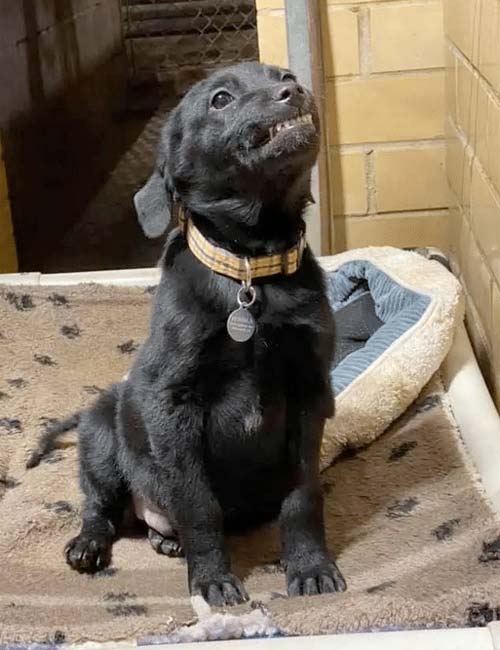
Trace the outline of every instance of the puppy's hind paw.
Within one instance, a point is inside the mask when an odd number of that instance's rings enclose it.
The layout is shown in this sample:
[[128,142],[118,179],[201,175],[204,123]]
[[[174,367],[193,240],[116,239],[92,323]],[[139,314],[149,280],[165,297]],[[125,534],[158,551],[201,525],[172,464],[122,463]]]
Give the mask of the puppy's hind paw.
[[191,596],[201,595],[209,605],[215,607],[232,606],[240,604],[249,600],[248,594],[240,580],[235,576],[231,574],[227,574],[214,579],[198,580],[194,579],[191,584]]
[[178,539],[174,537],[165,537],[153,529],[149,528],[148,532],[148,536],[151,546],[158,554],[162,554],[170,557],[177,558],[184,557],[184,551]]
[[111,560],[111,556],[112,544],[109,539],[101,537],[91,537],[82,534],[69,541],[65,548],[65,552],[66,560],[70,567],[81,573],[95,573],[100,571],[107,567]]
[[340,571],[334,562],[330,562],[302,570],[293,570],[292,566],[287,573],[287,589],[289,597],[302,596],[308,596],[345,591],[347,587],[346,583]]

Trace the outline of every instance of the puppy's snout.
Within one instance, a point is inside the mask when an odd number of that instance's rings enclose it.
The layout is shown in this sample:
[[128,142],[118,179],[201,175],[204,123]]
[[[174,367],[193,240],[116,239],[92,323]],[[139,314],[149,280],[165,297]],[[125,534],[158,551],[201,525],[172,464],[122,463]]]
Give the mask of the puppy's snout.
[[274,100],[278,102],[294,104],[296,101],[301,102],[304,94],[304,90],[302,86],[295,82],[291,83],[281,84],[275,88],[273,95]]

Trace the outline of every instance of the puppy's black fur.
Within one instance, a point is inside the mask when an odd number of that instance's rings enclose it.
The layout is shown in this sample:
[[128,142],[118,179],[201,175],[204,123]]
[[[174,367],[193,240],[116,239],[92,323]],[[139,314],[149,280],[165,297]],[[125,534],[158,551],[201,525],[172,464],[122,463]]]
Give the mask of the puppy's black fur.
[[[318,458],[325,419],[334,413],[329,375],[333,345],[333,325],[321,271],[308,248],[298,271],[290,276],[279,275],[254,281],[258,299],[251,309],[259,328],[249,343],[235,343],[226,332],[226,319],[236,306],[237,282],[216,274],[198,262],[187,247],[183,234],[177,229],[170,234],[162,261],[162,279],[157,289],[149,336],[141,349],[127,379],[100,398],[92,409],[82,414],[79,429],[81,484],[86,497],[81,534],[67,545],[67,562],[78,571],[98,571],[108,564],[120,521],[133,493],[169,516],[187,557],[190,593],[200,593],[213,605],[235,604],[248,598],[240,581],[232,574],[224,543],[225,532],[279,517],[282,534],[282,553],[290,595],[325,593],[345,589],[345,582],[326,549]],[[156,170],[135,201],[140,220],[147,235],[160,237],[167,229],[173,205],[179,200],[191,213],[195,225],[214,243],[240,255],[252,256],[284,251],[296,243],[304,224],[302,214],[310,195],[310,174],[317,155],[319,121],[313,98],[288,71],[257,64],[245,64],[217,73],[193,87],[172,113],[163,133]],[[283,131],[269,142],[269,130],[273,125],[309,113],[314,120]],[[155,532],[156,548],[162,545]]]

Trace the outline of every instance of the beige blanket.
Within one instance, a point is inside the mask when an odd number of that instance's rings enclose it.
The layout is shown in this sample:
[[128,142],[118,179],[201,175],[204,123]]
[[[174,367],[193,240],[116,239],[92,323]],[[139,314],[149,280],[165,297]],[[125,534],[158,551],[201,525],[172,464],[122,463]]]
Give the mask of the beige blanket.
[[[141,290],[81,286],[72,288],[0,288],[0,642],[111,640],[168,634],[195,619],[186,587],[186,566],[180,561],[156,555],[143,535],[134,532],[116,543],[111,567],[95,577],[80,576],[66,566],[62,553],[65,542],[78,531],[81,499],[77,482],[77,459],[73,433],[37,468],[26,472],[23,464],[46,423],[87,405],[103,387],[123,376],[148,328],[150,293]],[[230,541],[235,571],[243,578],[253,601],[260,601],[278,628],[287,634],[313,634],[378,629],[477,624],[499,614],[500,585],[500,522],[494,517],[465,453],[438,376],[434,378],[414,406],[381,438],[355,456],[343,458],[324,474],[328,540],[350,585],[346,594],[289,600],[285,596],[284,578],[275,565],[280,543],[273,525]]]

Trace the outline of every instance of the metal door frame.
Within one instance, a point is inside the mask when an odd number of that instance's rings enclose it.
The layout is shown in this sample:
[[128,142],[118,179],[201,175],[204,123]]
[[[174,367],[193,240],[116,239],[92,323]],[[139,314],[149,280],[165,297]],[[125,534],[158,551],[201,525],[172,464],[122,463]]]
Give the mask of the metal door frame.
[[308,241],[316,254],[331,254],[333,244],[333,222],[330,203],[330,186],[331,178],[329,174],[327,124],[325,102],[325,82],[321,28],[321,6],[319,0],[285,0],[286,23],[289,66],[308,87],[312,89],[317,101],[321,123],[320,152],[317,163],[313,170],[311,181],[313,195],[316,202],[308,208]]

